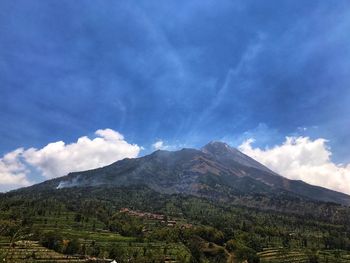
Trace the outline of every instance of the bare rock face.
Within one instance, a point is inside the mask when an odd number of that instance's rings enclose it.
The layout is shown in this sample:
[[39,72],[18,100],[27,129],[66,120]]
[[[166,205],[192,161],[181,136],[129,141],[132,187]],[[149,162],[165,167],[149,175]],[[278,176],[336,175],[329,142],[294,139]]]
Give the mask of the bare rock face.
[[225,162],[228,165],[232,164],[233,165],[237,164],[237,163],[245,166],[254,168],[262,170],[268,172],[272,172],[272,171],[268,169],[268,168],[256,161],[250,157],[244,154],[235,148],[231,147],[227,144],[222,142],[217,142],[213,141],[204,146],[201,150],[205,153],[207,153],[211,155],[216,159],[221,162]]

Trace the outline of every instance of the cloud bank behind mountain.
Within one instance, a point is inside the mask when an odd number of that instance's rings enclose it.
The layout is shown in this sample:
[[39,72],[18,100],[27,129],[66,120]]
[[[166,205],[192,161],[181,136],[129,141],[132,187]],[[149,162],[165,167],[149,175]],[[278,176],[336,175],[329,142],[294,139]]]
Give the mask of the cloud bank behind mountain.
[[118,132],[111,129],[100,129],[95,132],[95,138],[90,138],[86,136],[81,137],[75,142],[68,144],[62,141],[50,143],[40,149],[34,148],[25,149],[19,148],[3,156],[0,160],[0,191],[4,191],[18,187],[27,186],[33,183],[29,178],[30,173],[38,173],[44,179],[49,179],[65,175],[71,172],[91,169],[104,166],[127,157],[132,158],[137,157],[141,149],[138,145],[129,143],[125,140],[123,135]]
[[337,164],[331,161],[332,151],[327,145],[327,140],[320,138],[313,140],[308,137],[286,137],[285,141],[281,145],[277,145],[271,148],[267,148],[263,149],[253,146],[254,139],[249,139],[245,141],[239,146],[239,150],[265,165],[272,170],[290,179],[298,180],[302,180],[307,183],[324,187],[334,190],[350,194],[350,164]]

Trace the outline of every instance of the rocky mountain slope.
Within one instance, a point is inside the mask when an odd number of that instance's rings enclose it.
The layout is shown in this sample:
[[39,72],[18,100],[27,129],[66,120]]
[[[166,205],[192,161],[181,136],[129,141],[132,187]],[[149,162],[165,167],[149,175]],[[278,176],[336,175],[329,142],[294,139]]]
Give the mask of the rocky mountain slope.
[[320,201],[333,202],[345,205],[350,205],[350,196],[324,188],[310,185],[302,181],[289,180],[277,174],[248,156],[222,142],[211,142],[199,150],[195,149],[184,149],[177,151],[167,151],[159,150],[149,155],[133,159],[123,159],[105,167],[92,170],[71,173],[66,176],[58,178],[30,187],[33,190],[77,187],[106,186],[104,187],[143,185],[161,193],[169,194],[178,193],[203,197],[211,199],[230,200],[233,196],[258,194],[277,195],[281,194]]

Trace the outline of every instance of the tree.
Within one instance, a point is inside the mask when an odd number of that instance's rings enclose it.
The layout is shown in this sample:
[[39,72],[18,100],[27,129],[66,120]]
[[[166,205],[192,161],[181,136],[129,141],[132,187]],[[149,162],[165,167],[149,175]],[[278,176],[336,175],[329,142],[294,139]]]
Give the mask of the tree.
[[76,254],[80,252],[80,244],[78,240],[76,239],[74,239],[69,241],[67,247],[66,247],[64,252],[65,254],[69,254],[71,255]]
[[232,240],[227,241],[226,244],[226,248],[229,252],[233,252],[237,249],[238,245],[236,240],[230,239]]
[[62,237],[58,234],[54,232],[50,231],[51,232],[43,233],[40,238],[40,242],[43,246],[48,248],[60,252],[62,251]]
[[74,218],[74,221],[77,222],[81,222],[82,218],[82,215],[79,213],[77,213]]
[[114,246],[110,248],[109,253],[109,257],[112,259],[116,260],[118,262],[123,262],[127,259],[128,255],[126,250],[122,247],[116,246]]
[[315,251],[311,251],[308,253],[308,257],[309,263],[317,263],[319,262],[319,258],[317,252]]

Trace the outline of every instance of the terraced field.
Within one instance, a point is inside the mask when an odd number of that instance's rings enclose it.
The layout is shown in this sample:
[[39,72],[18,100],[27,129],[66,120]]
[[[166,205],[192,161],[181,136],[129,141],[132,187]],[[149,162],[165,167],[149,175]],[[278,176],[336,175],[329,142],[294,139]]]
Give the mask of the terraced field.
[[[58,233],[64,238],[69,240],[76,239],[87,254],[93,250],[98,249],[99,258],[109,258],[108,252],[113,246],[119,253],[125,254],[125,257],[131,257],[151,255],[163,262],[167,260],[167,262],[183,262],[191,256],[188,250],[182,243],[169,243],[160,241],[152,242],[143,240],[143,242],[134,237],[123,236],[103,229],[103,224],[95,218],[78,222],[75,221],[76,214],[69,212],[61,212],[63,213],[41,216],[37,216],[33,218],[33,225],[36,229],[40,229],[41,233],[50,232]],[[15,245],[10,248],[10,241],[0,236],[0,259],[6,256],[6,262],[89,262],[88,257],[80,256],[75,257],[64,255],[48,249],[40,245],[38,241],[18,241]],[[147,222],[147,226],[149,229],[154,222]],[[30,235],[26,238],[30,238]]]
[[[9,243],[2,242],[0,245],[0,258],[2,258],[1,256],[6,257],[6,262],[76,262],[89,262],[89,260],[84,258],[64,255],[48,249],[33,241],[23,241],[21,242],[17,242],[14,247],[9,248]],[[166,259],[173,262],[178,262],[179,255],[178,253],[184,248],[180,245],[173,244],[167,245],[159,243],[136,243],[128,244],[124,242],[117,243],[113,244],[119,248],[127,250],[130,255],[140,254],[145,253],[146,250],[154,254],[159,255],[159,259]],[[186,253],[182,256],[187,257]],[[105,261],[110,263],[110,260]]]
[[289,250],[281,248],[267,248],[262,252],[258,253],[262,263],[309,263],[311,258],[315,259],[319,263],[350,263],[350,253],[345,251],[331,251],[325,250],[312,253],[307,250],[297,249]]
[[[191,262],[191,256],[196,257],[197,262],[225,262],[229,263],[258,262],[256,251],[260,251],[258,255],[262,263],[350,263],[350,251],[338,250],[323,250],[324,247],[334,247],[348,249],[346,245],[349,240],[347,228],[337,225],[321,222],[310,221],[302,228],[298,229],[298,222],[293,218],[266,216],[255,211],[250,214],[239,214],[239,209],[228,212],[224,209],[216,209],[210,204],[204,204],[196,200],[188,205],[184,205],[184,209],[193,209],[189,217],[185,214],[167,216],[165,221],[148,217],[128,215],[113,207],[104,210],[98,215],[91,207],[86,212],[82,207],[74,212],[54,201],[38,205],[34,202],[23,205],[23,210],[15,211],[5,209],[0,214],[0,261],[11,262],[111,262],[108,258],[115,259],[119,262],[152,262],[161,263],[165,262],[180,263]],[[229,226],[218,224],[216,228],[205,225],[209,222],[220,222],[223,217]],[[235,236],[231,243],[224,244],[226,232]],[[339,232],[344,238],[332,239],[324,239],[332,235]],[[270,227],[256,227],[256,232],[250,232],[255,226],[255,220],[257,225]],[[103,209],[104,203],[96,205],[96,209]],[[15,245],[10,246],[10,239],[16,240]],[[11,219],[23,217],[23,221]],[[197,218],[205,218],[204,224]],[[318,251],[311,251],[311,248],[318,248]],[[261,252],[262,246],[267,247]],[[165,224],[171,221],[175,224]],[[13,206],[12,202],[8,207]],[[245,219],[250,218],[251,222]],[[336,244],[346,244],[341,246]]]
[[[6,262],[11,262],[15,263],[22,262],[51,262],[49,263],[59,262],[63,263],[70,262],[90,262],[92,259],[81,257],[64,255],[43,247],[36,241],[17,241],[14,246],[10,246],[8,242],[0,241],[0,258],[6,258]],[[132,255],[145,253],[146,250],[154,254],[158,254],[160,259],[178,263],[179,254],[183,249],[182,245],[173,244],[169,245],[161,243],[132,243],[120,242],[118,243],[114,243],[115,246],[126,250]],[[109,262],[112,260],[105,260],[99,259],[98,262]],[[182,256],[187,257],[186,253]]]
[[64,255],[48,249],[39,245],[39,243],[34,241],[17,241],[14,246],[10,246],[8,242],[0,242],[0,256],[7,258],[5,262],[11,262],[15,263],[20,262],[58,262],[63,263],[70,262],[74,263],[75,262],[89,262],[85,259],[71,256]]

